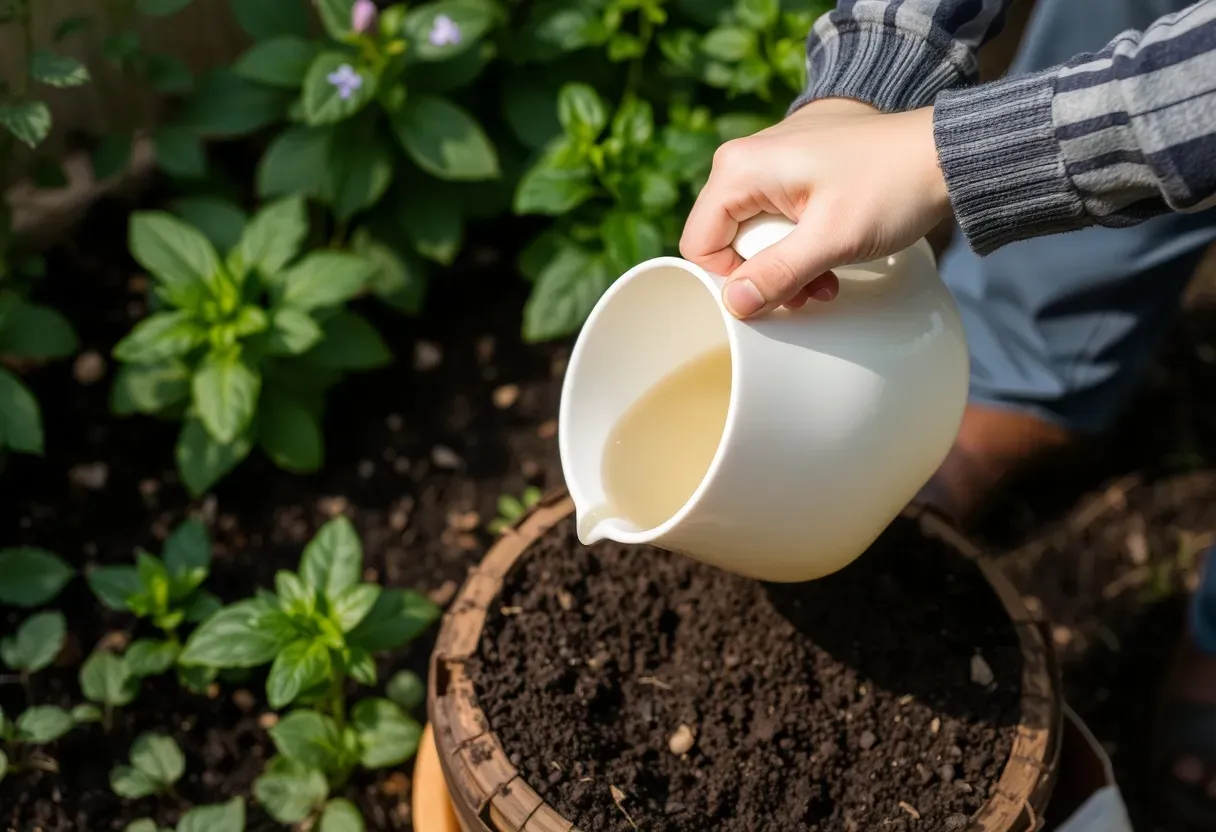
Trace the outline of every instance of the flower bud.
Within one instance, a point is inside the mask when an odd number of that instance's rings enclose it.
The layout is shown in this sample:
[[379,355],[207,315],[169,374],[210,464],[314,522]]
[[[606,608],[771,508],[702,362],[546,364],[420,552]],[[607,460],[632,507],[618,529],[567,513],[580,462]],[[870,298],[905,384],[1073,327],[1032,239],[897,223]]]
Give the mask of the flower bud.
[[373,0],[356,0],[352,8],[352,15],[351,24],[354,31],[360,33],[368,33],[375,24],[378,16],[378,10]]

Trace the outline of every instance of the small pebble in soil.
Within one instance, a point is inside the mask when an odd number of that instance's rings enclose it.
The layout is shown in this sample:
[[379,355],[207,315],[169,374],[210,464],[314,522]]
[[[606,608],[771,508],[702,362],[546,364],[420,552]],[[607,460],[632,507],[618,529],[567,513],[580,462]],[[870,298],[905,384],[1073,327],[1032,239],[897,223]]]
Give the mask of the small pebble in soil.
[[695,737],[690,727],[686,725],[681,724],[671,736],[668,743],[671,753],[677,756],[681,756],[691,751],[695,743]]
[[404,427],[404,419],[400,414],[392,413],[387,416],[385,420],[386,427],[391,431],[395,433],[400,432]]
[[107,368],[106,360],[97,352],[93,350],[89,350],[80,354],[76,359],[73,365],[73,376],[80,385],[91,385],[101,380],[105,375]]
[[76,465],[71,468],[68,473],[69,481],[75,486],[89,490],[99,491],[105,488],[109,475],[109,466],[103,462],[95,462]]
[[463,463],[462,459],[451,448],[444,445],[435,445],[431,451],[431,462],[438,468],[448,470],[453,470],[461,467]]
[[363,460],[358,463],[356,471],[359,478],[364,480],[371,479],[375,473],[375,464],[370,460]]
[[495,389],[492,395],[493,404],[500,409],[507,409],[513,406],[518,400],[520,393],[519,387],[514,384],[506,384]]
[[442,349],[435,343],[423,340],[418,340],[415,345],[413,366],[415,370],[422,372],[431,370],[439,366],[443,359]]
[[237,689],[232,696],[233,702],[242,712],[249,713],[256,709],[257,701],[255,697],[249,690],[243,689]]
[[995,680],[995,676],[993,671],[988,663],[981,654],[977,653],[971,657],[970,674],[972,682],[982,687],[986,687],[992,684]]
[[877,743],[877,736],[871,731],[867,730],[860,735],[858,743],[861,748],[867,751],[872,749]]
[[537,430],[537,436],[542,439],[551,439],[557,435],[558,429],[558,424],[556,420],[547,420],[540,425]]

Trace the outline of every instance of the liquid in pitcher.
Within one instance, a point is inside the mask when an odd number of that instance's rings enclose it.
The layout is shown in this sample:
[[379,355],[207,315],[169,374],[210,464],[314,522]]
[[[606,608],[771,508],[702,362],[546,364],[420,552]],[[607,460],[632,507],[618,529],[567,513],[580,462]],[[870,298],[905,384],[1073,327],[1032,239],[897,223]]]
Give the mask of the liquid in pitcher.
[[663,378],[628,409],[611,431],[603,457],[602,473],[608,511],[645,529],[656,527],[675,515],[693,494],[709,469],[723,434],[731,393],[731,354],[727,345],[697,357]]

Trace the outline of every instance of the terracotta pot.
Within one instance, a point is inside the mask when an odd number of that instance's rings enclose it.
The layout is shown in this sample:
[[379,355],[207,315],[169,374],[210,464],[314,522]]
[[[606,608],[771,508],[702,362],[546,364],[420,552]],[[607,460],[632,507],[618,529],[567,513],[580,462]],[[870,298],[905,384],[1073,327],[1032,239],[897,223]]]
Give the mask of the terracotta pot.
[[[573,512],[573,503],[563,491],[545,497],[515,530],[500,540],[474,570],[447,612],[431,661],[428,704],[440,764],[462,832],[575,832],[573,823],[544,802],[509,761],[507,755],[479,705],[473,684],[465,670],[465,659],[476,652],[488,609],[492,609],[507,572],[537,538]],[[934,514],[910,509],[904,515],[919,523],[924,533],[943,542],[976,561],[1013,622],[1019,638],[1024,661],[1021,716],[1011,756],[989,802],[973,818],[968,832],[1031,832],[1042,828],[1044,814],[1056,781],[1063,726],[1063,705],[1058,667],[1042,623],[1032,618],[1014,587],[970,543]],[[443,828],[419,828],[419,832],[441,832]]]

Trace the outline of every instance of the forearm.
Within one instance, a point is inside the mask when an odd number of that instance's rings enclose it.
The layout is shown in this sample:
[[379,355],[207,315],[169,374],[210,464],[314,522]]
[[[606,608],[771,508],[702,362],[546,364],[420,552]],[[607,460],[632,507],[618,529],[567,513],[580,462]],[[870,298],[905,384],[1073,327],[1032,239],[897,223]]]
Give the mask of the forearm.
[[940,162],[958,221],[976,252],[987,253],[1015,240],[1094,225],[1127,226],[1168,211],[1197,211],[1216,205],[1216,6],[1216,0],[1204,0],[1179,14],[1163,17],[1142,33],[1123,33],[1097,55],[1083,55],[1058,68],[967,89],[942,93],[935,104],[935,136]]
[[809,86],[791,107],[791,112],[814,100],[826,98],[847,98],[859,100],[889,112],[909,110],[928,105],[941,90],[976,80],[978,72],[977,51],[1001,30],[1009,0],[840,0],[836,10],[819,18],[808,39],[807,55]]

